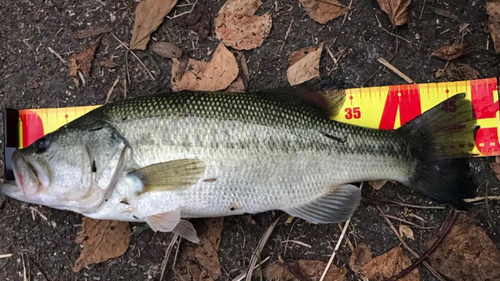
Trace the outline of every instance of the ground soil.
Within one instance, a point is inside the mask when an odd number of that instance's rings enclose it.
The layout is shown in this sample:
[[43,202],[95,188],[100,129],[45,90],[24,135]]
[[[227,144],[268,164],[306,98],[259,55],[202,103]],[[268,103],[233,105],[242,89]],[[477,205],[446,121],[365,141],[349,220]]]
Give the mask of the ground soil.
[[[380,66],[376,59],[383,56],[418,83],[442,81],[435,78],[435,71],[446,63],[428,56],[435,48],[450,44],[461,35],[459,28],[460,22],[470,24],[464,40],[473,50],[457,61],[469,64],[478,69],[482,77],[500,77],[500,56],[494,54],[491,38],[486,30],[487,16],[484,1],[425,1],[414,1],[410,6],[409,23],[393,31],[389,21],[374,0],[353,0],[353,11],[344,20],[340,18],[325,25],[319,24],[309,18],[297,1],[266,1],[258,13],[270,12],[273,20],[272,32],[261,47],[245,52],[251,74],[248,91],[287,85],[286,74],[289,52],[323,42],[336,55],[343,49],[345,55],[334,70],[334,63],[325,51],[321,58],[321,73],[333,77],[340,87],[354,87],[401,84],[406,83],[392,72]],[[92,39],[76,39],[74,32],[90,26],[111,25],[113,34],[123,42],[130,42],[135,8],[138,1],[98,1],[29,0],[11,1],[1,0],[0,8],[0,107],[16,108],[61,107],[104,103],[107,91],[118,76],[124,77],[125,50],[110,33],[104,35],[96,57],[96,62],[113,57],[120,66],[112,71],[95,65],[85,87],[76,88],[68,73],[68,67],[49,51],[50,47],[68,61],[71,54],[81,50]],[[0,259],[0,280],[22,280],[23,262],[32,280],[160,280],[159,270],[170,235],[145,229],[133,232],[130,250],[120,257],[73,273],[72,267],[81,250],[75,239],[83,216],[74,213],[35,206],[48,220],[32,215],[28,204],[0,196],[0,253],[12,253],[13,257]],[[406,211],[403,207],[387,204],[391,199],[417,205],[438,205],[398,184],[390,183],[379,192],[365,186],[363,203],[353,216],[348,235],[351,241],[371,244],[374,255],[379,255],[398,245],[399,241],[381,216],[376,206],[395,216]],[[340,234],[338,225],[313,225],[300,221],[294,224],[279,224],[261,255],[275,261],[280,254],[289,262],[303,258],[328,260]],[[229,280],[246,270],[253,250],[265,230],[280,213],[271,212],[252,216],[256,224],[250,224],[245,216],[226,217],[219,252],[223,272],[221,280]],[[212,33],[205,39],[185,26],[183,16],[167,21],[152,35],[154,41],[169,41],[179,46],[192,58],[209,59],[218,43],[213,31],[213,20],[224,1],[210,1],[206,7]],[[136,52],[155,76],[153,81],[132,56],[128,57],[131,82],[127,88],[127,97],[147,95],[158,89],[169,88],[171,61],[160,57],[151,51]],[[468,212],[485,230],[500,248],[500,204],[491,201],[489,208],[491,220],[483,203],[475,206]],[[488,164],[493,159],[483,158],[471,161],[479,194],[500,195],[500,184],[492,175]],[[451,210],[448,206],[445,210],[407,209],[425,220],[425,226],[439,226]],[[437,230],[414,230],[416,240],[407,242],[417,253],[424,253],[426,240]],[[341,266],[347,263],[350,253],[349,247],[343,243],[335,263]],[[461,22],[435,14],[433,8],[443,9],[457,16]],[[285,253],[285,244],[280,242],[287,239],[310,243],[311,249],[291,243]],[[111,100],[123,100],[123,88],[120,83]],[[427,281],[436,279],[421,265],[422,278]],[[176,280],[171,271],[165,280]],[[293,18],[288,38],[283,41]],[[133,224],[134,229],[141,229],[142,224]],[[414,218],[407,218],[416,223],[422,223]],[[203,224],[203,220],[195,220],[195,224]],[[397,32],[401,39],[388,32]],[[349,271],[349,278],[358,278]]]

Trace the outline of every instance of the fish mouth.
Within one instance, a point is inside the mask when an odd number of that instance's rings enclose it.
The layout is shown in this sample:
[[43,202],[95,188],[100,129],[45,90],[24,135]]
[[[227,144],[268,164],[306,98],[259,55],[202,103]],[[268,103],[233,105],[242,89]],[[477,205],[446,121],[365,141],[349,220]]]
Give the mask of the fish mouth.
[[42,167],[37,161],[33,160],[27,160],[18,149],[13,153],[12,158],[12,163],[13,171],[15,179],[17,186],[20,190],[24,196],[30,196],[35,194],[39,191],[41,187],[46,187],[50,184],[49,178],[47,174]]

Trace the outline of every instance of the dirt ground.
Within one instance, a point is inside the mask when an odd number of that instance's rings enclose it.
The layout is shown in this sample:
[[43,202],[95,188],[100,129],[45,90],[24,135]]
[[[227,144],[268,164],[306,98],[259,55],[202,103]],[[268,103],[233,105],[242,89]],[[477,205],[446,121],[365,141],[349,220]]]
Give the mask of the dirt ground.
[[[298,1],[265,1],[258,14],[269,12],[273,20],[272,31],[261,47],[245,52],[251,75],[247,91],[287,85],[286,74],[289,53],[302,47],[315,46],[322,42],[337,54],[344,49],[345,55],[334,70],[334,61],[324,52],[320,68],[323,76],[330,74],[340,87],[354,87],[405,84],[403,80],[379,64],[376,59],[382,55],[418,83],[444,81],[435,79],[435,71],[446,64],[442,61],[430,58],[429,54],[440,46],[451,44],[460,34],[458,21],[434,13],[433,7],[449,11],[463,23],[470,23],[464,41],[473,47],[471,52],[457,61],[476,67],[484,78],[500,76],[500,56],[494,54],[490,36],[486,30],[487,16],[484,1],[425,1],[413,1],[410,7],[409,23],[397,30],[399,38],[386,31],[392,29],[390,22],[374,0],[354,0],[352,14],[322,25],[310,19]],[[126,51],[112,34],[125,43],[130,41],[137,1],[20,0],[16,1],[0,1],[0,108],[35,108],[103,104],[108,90],[118,76],[122,77]],[[12,253],[13,257],[0,259],[0,280],[23,280],[23,267],[33,280],[160,280],[159,268],[171,236],[164,233],[155,233],[148,228],[133,232],[130,250],[121,257],[91,266],[75,274],[71,269],[82,248],[75,241],[83,217],[77,214],[36,206],[48,221],[32,215],[30,205],[0,196],[0,253]],[[405,211],[403,207],[386,203],[393,199],[416,205],[438,205],[403,187],[390,183],[380,191],[364,188],[364,201],[351,220],[348,236],[352,241],[371,244],[374,256],[384,253],[400,243],[375,206],[380,206],[386,213],[397,215]],[[295,224],[278,224],[261,255],[275,261],[279,255],[292,262],[302,258],[328,260],[341,232],[337,225],[313,225],[300,221]],[[220,280],[230,280],[246,270],[253,251],[260,238],[279,213],[271,212],[252,216],[257,224],[250,224],[245,216],[226,217],[219,251],[223,274]],[[76,88],[68,73],[68,67],[50,52],[50,47],[68,61],[72,53],[82,50],[92,39],[76,39],[74,32],[89,26],[113,26],[112,32],[104,35],[96,56],[96,62],[113,57],[120,67],[113,70],[105,69],[94,64],[91,76],[84,87]],[[218,43],[213,31],[213,21],[224,1],[210,1],[206,7],[212,31],[205,40],[183,23],[183,16],[168,20],[153,34],[153,40],[173,42],[195,59],[209,59]],[[151,51],[137,52],[154,76],[153,81],[132,56],[127,57],[132,81],[127,87],[127,97],[145,95],[169,86],[171,61],[160,57]],[[484,204],[476,204],[469,213],[500,248],[500,203],[490,202],[491,221]],[[478,188],[478,195],[500,195],[500,183],[494,178],[488,165],[493,159],[482,158],[471,161]],[[439,210],[409,209],[425,220],[424,226],[440,226],[449,212],[448,208]],[[417,252],[424,253],[427,239],[437,230],[415,230],[415,240],[406,242]],[[344,241],[335,263],[340,266],[347,265],[351,250]],[[286,239],[301,241],[312,246],[308,248],[290,243],[284,256]],[[111,100],[123,100],[123,86],[119,83]],[[423,280],[436,280],[424,267],[420,266]],[[165,280],[176,280],[175,275],[169,271]],[[203,220],[195,220],[195,224],[202,229]],[[287,41],[283,41],[293,18]],[[348,277],[354,280],[355,276],[349,271]],[[137,230],[143,224],[133,224]],[[409,218],[416,223],[422,222]]]

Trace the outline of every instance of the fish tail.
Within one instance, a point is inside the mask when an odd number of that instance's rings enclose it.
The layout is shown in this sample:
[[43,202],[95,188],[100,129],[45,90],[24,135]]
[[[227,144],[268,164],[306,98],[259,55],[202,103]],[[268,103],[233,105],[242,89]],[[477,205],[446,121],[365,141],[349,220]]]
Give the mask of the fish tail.
[[405,184],[410,188],[444,204],[448,204],[457,209],[463,210],[469,206],[463,199],[474,197],[475,189],[473,180],[469,173],[469,167],[464,158],[472,156],[475,132],[479,128],[473,114],[471,101],[465,98],[465,94],[461,93],[451,97],[415,118],[398,129],[407,143],[409,143],[410,153],[415,160],[412,172]]

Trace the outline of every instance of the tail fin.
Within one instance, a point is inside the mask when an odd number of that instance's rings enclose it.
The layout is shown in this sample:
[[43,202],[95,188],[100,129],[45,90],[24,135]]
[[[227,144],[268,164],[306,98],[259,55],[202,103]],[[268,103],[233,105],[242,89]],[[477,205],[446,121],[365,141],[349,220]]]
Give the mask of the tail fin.
[[471,101],[465,99],[465,94],[458,94],[451,97],[404,125],[398,130],[410,144],[412,156],[418,159],[416,167],[413,174],[405,184],[412,189],[422,193],[431,198],[441,203],[448,204],[457,209],[464,210],[469,205],[463,200],[474,196],[474,182],[468,174],[468,163],[463,159],[452,159],[456,158],[470,157],[474,144],[474,135],[477,124],[473,114]]

